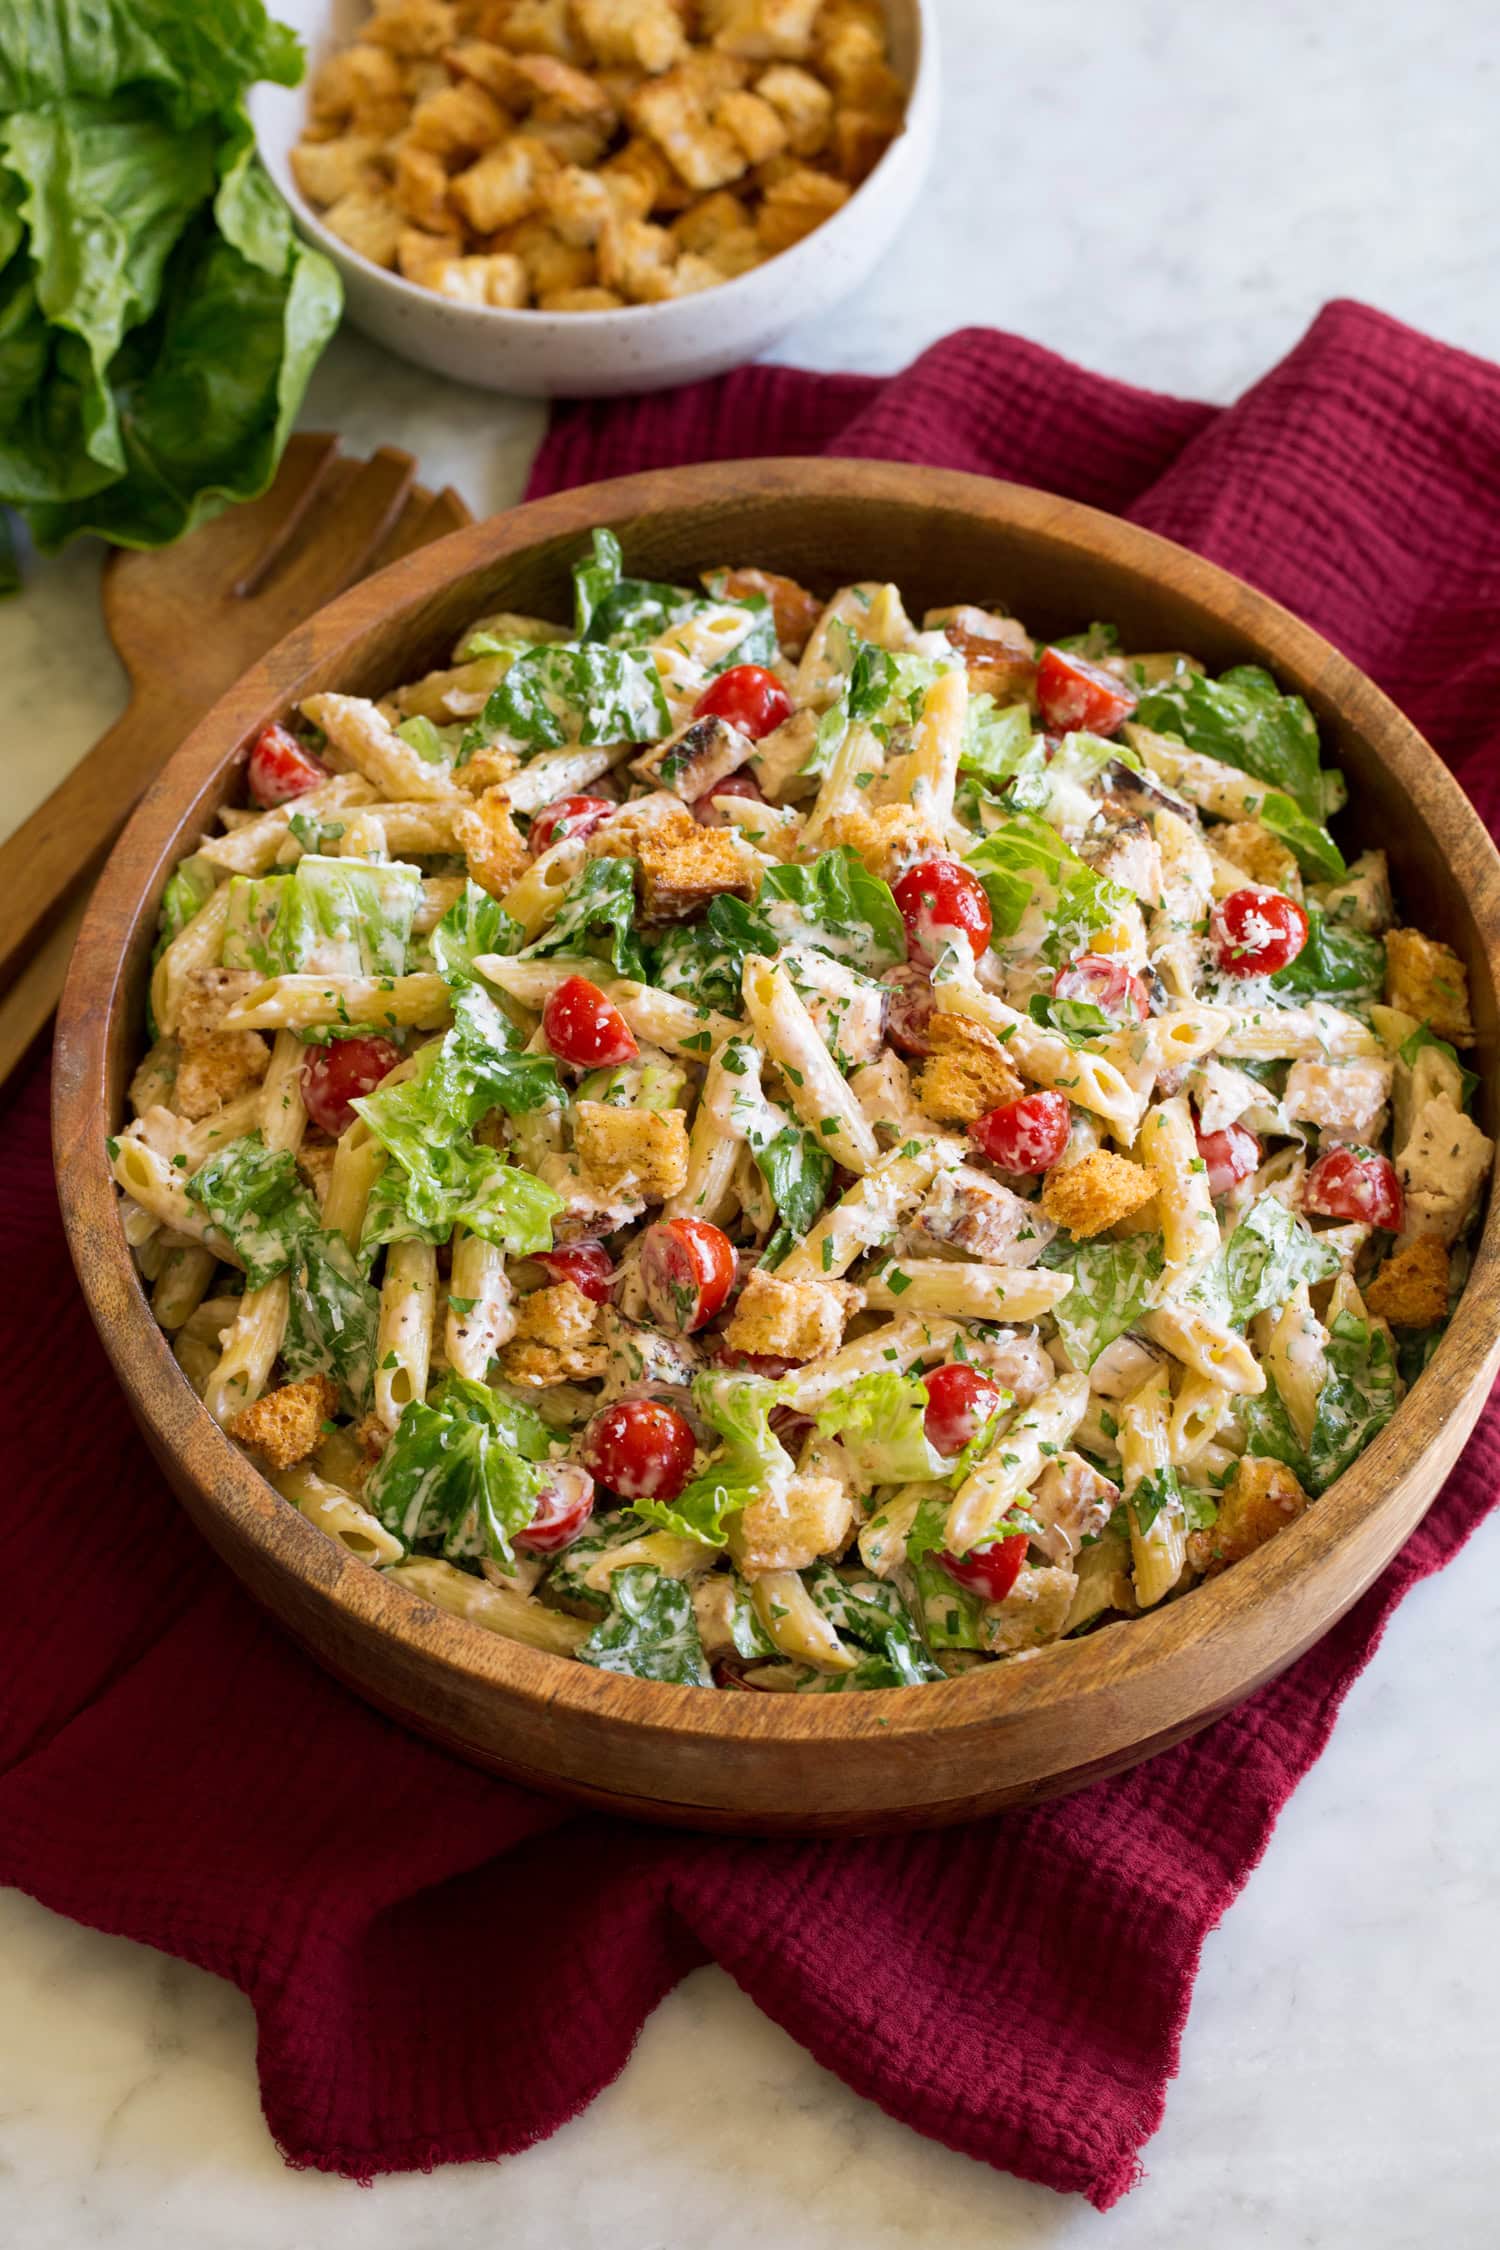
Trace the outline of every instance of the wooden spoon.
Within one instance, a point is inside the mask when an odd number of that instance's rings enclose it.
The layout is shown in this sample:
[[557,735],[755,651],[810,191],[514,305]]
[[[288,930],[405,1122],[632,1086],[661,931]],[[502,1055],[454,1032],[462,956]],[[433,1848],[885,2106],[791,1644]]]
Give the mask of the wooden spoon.
[[366,461],[342,457],[334,435],[302,434],[290,439],[274,484],[259,500],[228,510],[172,547],[150,553],[116,552],[104,566],[103,605],[107,628],[127,670],[131,693],[125,712],[0,849],[0,1081],[4,1081],[48,1021],[60,994],[71,948],[92,884],[134,804],[196,720],[266,650],[336,594],[365,575],[473,519],[451,487],[435,495],[416,482],[416,462],[405,451],[382,447]]

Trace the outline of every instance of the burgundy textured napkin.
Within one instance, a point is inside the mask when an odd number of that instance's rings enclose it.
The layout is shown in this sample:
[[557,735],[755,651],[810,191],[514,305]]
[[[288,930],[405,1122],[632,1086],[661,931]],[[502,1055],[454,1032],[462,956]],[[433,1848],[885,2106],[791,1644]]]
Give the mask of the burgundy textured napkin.
[[[136,1937],[232,1978],[255,2003],[266,2119],[288,2160],[359,2175],[512,2152],[557,2129],[621,2069],[648,2010],[689,1967],[713,1958],[825,2065],[914,2128],[1003,2168],[1107,2205],[1129,2186],[1162,2112],[1202,1942],[1259,1859],[1280,1806],[1323,1747],[1342,1698],[1410,1584],[1449,1561],[1493,1502],[1500,1477],[1500,1413],[1492,1401],[1459,1468],[1403,1553],[1342,1623],[1287,1674],[1191,1743],[1067,1801],[940,1835],[828,1843],[708,1841],[587,1817],[472,1772],[370,1712],[322,1674],[251,1606],[170,1500],[128,1420],[72,1282],[50,1186],[41,1068],[0,1120],[0,1269],[12,1277],[0,1326],[12,1375],[5,1509],[8,1600],[0,1650],[0,1876],[83,1923]],[[1500,371],[1353,305],[1339,305],[1238,405],[1218,412],[1104,382],[1014,338],[976,330],[950,338],[889,382],[755,368],[667,397],[559,412],[532,490],[667,462],[826,449],[1005,474],[1128,514],[1236,570],[1306,616],[1397,697],[1447,757],[1493,826],[1500,814]]]

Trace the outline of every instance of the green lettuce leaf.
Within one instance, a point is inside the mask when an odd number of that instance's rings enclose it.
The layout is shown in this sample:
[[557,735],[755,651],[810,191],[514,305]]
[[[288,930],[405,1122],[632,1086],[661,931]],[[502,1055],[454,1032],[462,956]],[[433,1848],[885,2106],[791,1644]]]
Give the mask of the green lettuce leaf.
[[545,1426],[529,1409],[501,1397],[484,1385],[449,1373],[427,1401],[408,1401],[389,1443],[366,1484],[362,1502],[406,1546],[437,1543],[448,1559],[461,1560],[487,1555],[506,1568],[514,1567],[513,1536],[531,1522],[546,1478],[537,1464],[547,1460],[551,1442]]
[[1087,1370],[1109,1345],[1136,1325],[1150,1307],[1165,1263],[1161,1236],[1142,1233],[1118,1242],[1097,1240],[1074,1242],[1053,1241],[1041,1254],[1039,1264],[1070,1275],[1072,1288],[1053,1310],[1054,1320],[1072,1363]]
[[1019,772],[1034,742],[1030,709],[1024,702],[999,708],[991,695],[983,693],[970,698],[959,756],[960,770],[1008,782]]
[[804,942],[859,968],[876,972],[906,959],[905,927],[889,885],[870,873],[847,845],[825,852],[809,865],[779,865],[766,870],[757,902],[758,911],[782,943]]
[[1362,1010],[1380,999],[1384,987],[1385,949],[1381,939],[1367,936],[1346,924],[1330,923],[1318,906],[1307,907],[1309,934],[1301,953],[1270,979],[1272,991],[1296,996],[1297,1001],[1319,998],[1346,1009]]
[[776,951],[777,934],[758,911],[735,897],[715,896],[701,920],[669,928],[654,950],[651,980],[663,988],[705,1006],[733,1016],[743,1016],[742,976],[744,960],[750,954],[768,954]]
[[758,1168],[768,1187],[778,1215],[796,1238],[803,1238],[821,1212],[831,1185],[834,1167],[832,1159],[805,1128],[790,1123],[770,1138],[751,1132],[747,1137]]
[[498,902],[469,879],[463,892],[430,933],[430,950],[434,967],[450,985],[477,980],[475,961],[481,954],[507,954],[515,950],[514,939],[520,927]]
[[698,1471],[675,1501],[634,1500],[635,1514],[666,1529],[716,1548],[725,1545],[727,1517],[742,1511],[760,1492],[785,1490],[796,1466],[770,1426],[770,1415],[781,1398],[777,1385],[753,1375],[712,1374],[695,1376],[692,1389],[694,1408],[722,1439],[722,1448]]
[[856,1379],[819,1409],[814,1419],[821,1434],[838,1438],[851,1460],[857,1478],[866,1486],[924,1481],[944,1477],[948,1464],[927,1439],[924,1425],[928,1394],[919,1377],[889,1369]]
[[1462,1104],[1468,1110],[1481,1082],[1478,1075],[1465,1066],[1453,1045],[1434,1034],[1427,1023],[1423,1023],[1401,1043],[1397,1051],[1401,1060],[1410,1068],[1414,1066],[1418,1055],[1423,1048],[1434,1047],[1446,1056],[1459,1071]]
[[580,743],[654,742],[669,731],[670,715],[654,664],[629,652],[593,644],[543,643],[524,649],[489,696],[480,719],[463,737],[459,762],[502,731],[536,749]]
[[1263,1395],[1243,1400],[1240,1408],[1249,1454],[1279,1459],[1291,1467],[1309,1494],[1319,1496],[1353,1463],[1390,1419],[1401,1399],[1401,1378],[1392,1339],[1383,1325],[1345,1312],[1336,1315],[1329,1330],[1325,1377],[1318,1394],[1313,1430],[1304,1452],[1272,1376]]
[[317,1207],[290,1151],[271,1151],[258,1131],[232,1140],[209,1156],[186,1182],[185,1193],[229,1240],[244,1267],[248,1288],[259,1288],[289,1267],[305,1235],[318,1231]]
[[370,1404],[379,1313],[379,1294],[365,1279],[342,1234],[310,1228],[301,1235],[289,1268],[289,1312],[280,1353],[288,1379],[294,1382],[324,1373],[339,1383],[350,1411],[358,1417]]
[[1289,796],[1314,825],[1325,819],[1326,801],[1317,728],[1307,704],[1299,696],[1282,694],[1271,674],[1259,666],[1235,666],[1216,681],[1186,668],[1145,692],[1136,709],[1136,721],[1155,731],[1180,738],[1192,749],[1233,765]]
[[1093,1003],[1045,993],[1030,995],[1027,1006],[1031,1019],[1042,1027],[1055,1031],[1074,1045],[1081,1045],[1110,1033],[1114,1027],[1109,1015]]
[[1244,1328],[1256,1314],[1281,1308],[1301,1281],[1313,1284],[1331,1278],[1339,1269],[1339,1255],[1276,1197],[1266,1193],[1251,1205],[1210,1267],[1188,1294],[1233,1327]]
[[967,863],[980,878],[990,902],[994,924],[991,946],[997,951],[1037,952],[1049,963],[1058,964],[1087,949],[1096,933],[1110,924],[1131,904],[1132,894],[1092,870],[1046,822],[1022,812],[991,833],[967,855]]
[[1267,790],[1254,816],[1293,852],[1303,873],[1315,881],[1331,882],[1340,880],[1348,871],[1341,851],[1325,827],[1304,813],[1292,798],[1281,790]]
[[538,959],[563,956],[602,960],[618,975],[643,980],[647,963],[635,935],[637,912],[633,863],[627,859],[603,857],[589,860],[569,888],[552,921],[539,938],[521,949],[521,959]]
[[826,1562],[820,1562],[802,1575],[813,1601],[840,1635],[883,1659],[893,1676],[888,1685],[916,1685],[944,1677],[924,1646],[916,1620],[899,1588],[893,1582],[870,1578],[850,1581]]
[[152,957],[153,964],[207,902],[216,887],[216,871],[210,862],[191,855],[180,861],[164,887]]
[[707,1687],[713,1683],[702,1649],[691,1593],[685,1586],[649,1565],[637,1564],[615,1573],[610,1580],[609,1613],[577,1650],[578,1659],[597,1668],[651,1680]]

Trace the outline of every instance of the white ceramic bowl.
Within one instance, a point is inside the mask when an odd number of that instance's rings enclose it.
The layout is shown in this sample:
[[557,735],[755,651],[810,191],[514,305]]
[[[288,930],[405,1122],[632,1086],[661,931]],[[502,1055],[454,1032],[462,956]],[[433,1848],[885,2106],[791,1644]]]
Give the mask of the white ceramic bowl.
[[[460,305],[371,264],[332,235],[300,194],[290,173],[289,154],[306,121],[307,82],[292,90],[263,83],[251,91],[250,110],[263,160],[306,237],[329,255],[343,276],[349,316],[361,330],[409,361],[484,388],[529,396],[601,396],[652,390],[712,375],[756,356],[805,316],[824,310],[860,285],[889,246],[920,191],[937,135],[938,63],[933,9],[921,0],[883,0],[891,27],[892,63],[911,91],[905,129],[845,207],[802,242],[748,273],[703,293],[676,301],[598,313],[553,314]],[[308,51],[310,71],[351,38],[369,13],[368,0],[275,0],[274,13],[298,32]]]

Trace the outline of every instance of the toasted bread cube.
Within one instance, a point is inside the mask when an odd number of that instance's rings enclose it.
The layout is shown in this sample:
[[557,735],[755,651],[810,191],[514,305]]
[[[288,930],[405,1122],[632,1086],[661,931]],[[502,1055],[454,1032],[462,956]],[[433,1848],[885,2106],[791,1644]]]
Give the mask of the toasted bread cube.
[[395,4],[378,9],[363,27],[363,38],[385,47],[402,58],[436,57],[452,45],[457,34],[459,10],[451,0],[395,0]]
[[322,1374],[271,1391],[236,1414],[227,1425],[228,1436],[258,1453],[276,1470],[291,1468],[315,1453],[323,1438],[323,1424],[337,1413],[340,1401],[337,1385],[327,1376]]
[[827,145],[833,125],[834,105],[832,92],[809,72],[791,65],[777,64],[756,79],[754,91],[779,113],[787,129],[789,153],[801,159],[816,156]]
[[532,1341],[512,1339],[501,1348],[498,1361],[500,1372],[507,1381],[522,1387],[549,1389],[561,1382],[592,1380],[603,1373],[607,1356],[602,1345],[588,1343],[560,1348]]
[[377,192],[381,189],[380,141],[369,135],[350,133],[324,142],[301,142],[290,150],[289,161],[296,184],[309,201],[318,206],[334,205],[345,196],[356,191]]
[[1003,1601],[984,1604],[979,1625],[980,1646],[990,1654],[1012,1655],[1056,1641],[1062,1635],[1078,1584],[1077,1574],[1071,1568],[1054,1565],[1024,1568]]
[[969,1124],[990,1110],[1019,1098],[1023,1083],[1006,1059],[999,1040],[984,1027],[956,1014],[934,1011],[926,1032],[933,1051],[918,1075],[915,1088],[918,1101],[930,1114],[946,1122]]
[[431,150],[410,142],[403,142],[396,148],[394,199],[403,216],[414,225],[434,234],[445,234],[454,228],[454,222],[448,203],[449,176],[443,161]]
[[415,227],[405,227],[398,239],[396,264],[403,278],[421,284],[430,284],[434,269],[462,258],[462,239],[457,233],[434,234]]
[[598,120],[612,130],[616,120],[616,112],[608,94],[595,77],[557,58],[541,55],[522,55],[512,64],[518,88],[539,117],[552,120]]
[[693,192],[679,177],[661,150],[650,139],[637,134],[599,168],[599,176],[609,189],[620,219],[670,216],[687,208],[694,199]]
[[604,226],[616,215],[614,201],[604,180],[579,166],[565,166],[545,182],[541,209],[562,240],[590,251],[596,246]]
[[501,45],[518,54],[549,54],[585,67],[591,59],[577,32],[573,0],[482,0],[473,27],[478,35]]
[[172,1104],[177,1115],[194,1121],[211,1115],[223,1104],[260,1083],[269,1065],[270,1047],[257,1032],[217,1033],[181,1055],[173,1087]]
[[1187,1542],[1188,1561],[1205,1577],[1212,1577],[1253,1552],[1307,1509],[1310,1499],[1289,1467],[1275,1459],[1242,1457],[1233,1479],[1220,1500],[1218,1518],[1211,1528],[1190,1533]]
[[549,312],[601,312],[622,309],[626,301],[613,291],[597,285],[589,285],[549,293],[538,299],[539,309]]
[[519,107],[524,89],[516,78],[516,56],[496,40],[476,37],[459,41],[446,50],[443,59],[447,73],[454,82],[471,81],[484,89],[504,108]]
[[756,225],[763,246],[771,255],[793,246],[833,215],[848,199],[851,190],[845,183],[800,167],[768,187]]
[[688,72],[680,68],[661,78],[648,80],[631,100],[631,123],[659,146],[679,176],[690,188],[705,191],[722,187],[746,174],[749,159],[730,133],[712,123],[707,102]]
[[254,971],[215,967],[194,970],[187,979],[179,1010],[177,1036],[184,1049],[200,1048],[219,1034],[225,1014],[242,1000],[261,981]]
[[330,122],[348,119],[354,111],[399,101],[403,92],[399,65],[394,55],[378,45],[359,40],[330,57],[315,73],[310,93],[313,118]]
[[308,1133],[296,1153],[299,1172],[313,1191],[320,1211],[325,1201],[337,1146],[335,1140]]
[[813,26],[823,0],[704,0],[704,27],[716,48],[725,53],[753,61],[802,60],[811,55]]
[[540,209],[546,183],[556,168],[556,159],[531,136],[519,134],[489,152],[452,181],[449,192],[452,203],[477,233],[487,234],[516,224]]
[[537,216],[518,225],[510,234],[508,247],[522,263],[532,297],[591,286],[595,279],[595,257],[591,250],[567,242],[545,219]]
[[837,1476],[810,1469],[793,1476],[784,1497],[768,1491],[757,1496],[730,1524],[730,1550],[742,1575],[751,1580],[774,1570],[804,1570],[822,1557],[841,1552],[854,1526],[854,1507],[847,1483]]
[[680,1192],[687,1178],[688,1144],[684,1112],[677,1110],[658,1112],[643,1108],[619,1107],[583,1100],[575,1106],[575,1145],[586,1183],[594,1183],[609,1192],[642,1197],[646,1202],[659,1203]]
[[555,1382],[593,1379],[605,1372],[609,1353],[598,1333],[600,1308],[568,1281],[534,1291],[516,1301],[516,1329],[500,1354],[501,1371],[509,1380],[540,1388]]
[[1131,1214],[1158,1192],[1156,1171],[1107,1151],[1097,1149],[1075,1163],[1055,1168],[1047,1174],[1041,1197],[1044,1213],[1079,1239],[1089,1239]]
[[832,140],[832,158],[838,176],[852,188],[857,187],[868,177],[900,132],[900,113],[841,106],[835,113]]
[[1425,1022],[1435,1035],[1458,1045],[1472,1045],[1476,1033],[1471,1019],[1466,968],[1452,948],[1413,929],[1396,928],[1386,934],[1385,996],[1388,1004]]
[[1422,1329],[1444,1321],[1448,1312],[1450,1259],[1448,1249],[1438,1235],[1421,1235],[1397,1246],[1362,1293],[1368,1312],[1389,1322],[1394,1327]]
[[410,143],[454,164],[470,161],[500,141],[509,128],[508,116],[491,94],[472,80],[464,80],[423,98],[415,105],[408,129]]
[[665,72],[685,54],[688,44],[681,15],[671,0],[575,0],[576,21],[595,61],[605,65],[635,65],[652,74]]
[[729,132],[751,164],[758,164],[782,153],[788,144],[788,129],[778,111],[762,97],[748,90],[736,90],[722,97],[714,111],[714,123]]
[[528,846],[514,824],[503,786],[488,788],[473,806],[458,814],[454,829],[466,856],[469,876],[492,896],[502,899],[531,861]]
[[1209,845],[1243,871],[1252,882],[1270,886],[1300,900],[1303,889],[1298,862],[1289,848],[1256,820],[1240,820],[1211,828],[1208,833]]
[[664,293],[661,286],[676,260],[678,247],[667,229],[645,221],[607,222],[597,245],[599,283],[633,302],[654,301]]
[[428,287],[457,302],[511,309],[524,309],[532,297],[522,260],[509,253],[493,253],[485,255],[449,257],[440,260],[419,276]]
[[758,885],[759,865],[730,828],[701,828],[685,810],[680,824],[663,822],[640,837],[639,854],[643,918],[652,924],[688,919],[718,895],[732,895],[748,901]]
[[[867,809],[857,808],[836,814],[828,825],[828,842],[850,847],[871,873],[894,885],[909,868],[927,857],[946,854],[950,849],[946,833],[940,825],[910,805],[892,804]],[[765,741],[758,748],[765,753]]]
[[515,752],[494,748],[485,748],[477,752],[455,771],[454,777],[458,786],[477,797],[482,796],[491,788],[498,788],[518,770],[520,761]]
[[726,1345],[733,1350],[803,1362],[827,1355],[839,1347],[847,1319],[860,1303],[859,1291],[840,1281],[785,1281],[765,1268],[751,1271],[724,1332]]
[[374,189],[356,189],[347,194],[322,214],[324,224],[347,246],[379,267],[388,268],[395,266],[397,247],[405,222],[385,187]]

